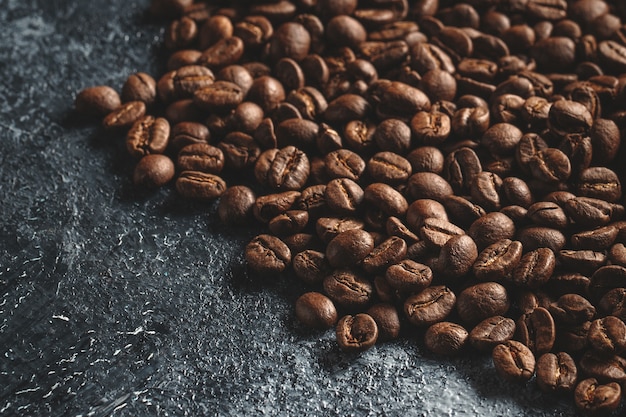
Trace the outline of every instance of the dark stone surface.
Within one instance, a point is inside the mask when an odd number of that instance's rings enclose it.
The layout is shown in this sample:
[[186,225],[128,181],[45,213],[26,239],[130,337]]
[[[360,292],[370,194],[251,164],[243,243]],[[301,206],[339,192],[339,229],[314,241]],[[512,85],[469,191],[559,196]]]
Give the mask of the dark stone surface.
[[268,415],[567,416],[576,415],[568,399],[557,399],[541,394],[533,384],[521,387],[504,384],[496,377],[489,358],[466,358],[442,361],[425,353],[414,336],[376,347],[356,357],[338,352],[332,332],[310,333],[300,327],[291,314],[294,300],[303,290],[289,275],[268,282],[246,274],[240,251],[255,230],[229,231],[218,225],[214,204],[206,206],[181,202],[170,187],[148,196],[137,194],[130,183],[131,164],[123,152],[122,139],[76,121],[70,114],[75,92],[90,85],[107,84],[119,89],[127,76],[134,71],[160,72],[162,28],[145,20],[146,0],[1,0],[0,15],[0,237],[0,416],[133,416]]

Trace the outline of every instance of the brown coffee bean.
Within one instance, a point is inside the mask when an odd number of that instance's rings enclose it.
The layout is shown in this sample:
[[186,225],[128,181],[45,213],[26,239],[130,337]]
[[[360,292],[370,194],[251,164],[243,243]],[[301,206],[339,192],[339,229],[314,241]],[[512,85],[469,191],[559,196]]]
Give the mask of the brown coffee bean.
[[621,400],[621,388],[619,384],[613,382],[603,385],[599,384],[595,378],[588,378],[580,382],[576,387],[574,395],[574,400],[578,409],[588,414],[599,415],[606,415],[618,408]]
[[441,248],[453,237],[465,234],[464,230],[443,219],[431,217],[425,219],[423,224],[419,231],[420,237],[432,247]]
[[259,221],[263,223],[267,223],[274,217],[291,209],[300,196],[300,193],[296,191],[287,191],[285,192],[265,195],[257,197],[253,206],[253,216]]
[[316,231],[321,240],[327,243],[329,242],[340,233],[354,229],[363,229],[364,225],[363,221],[355,218],[346,217],[344,218],[321,217],[316,224]]
[[[595,271],[591,277],[591,280],[589,288],[590,295],[595,299],[599,299],[610,290],[617,288],[626,288],[626,267],[615,265],[607,265],[609,266],[604,266]],[[603,311],[607,312],[609,311],[605,310]]]
[[567,227],[569,223],[569,219],[563,209],[555,203],[542,201],[535,203],[528,207],[527,218],[535,224],[535,225],[549,227],[559,229],[563,229]]
[[467,274],[471,269],[478,256],[478,252],[475,244],[472,238],[467,235],[452,236],[443,246],[440,250],[436,265],[437,274],[447,279],[455,279],[460,278]]
[[[608,259],[610,263],[615,265],[626,266],[626,246],[622,243],[617,243],[612,245],[608,253]],[[603,265],[607,259],[605,256],[602,263],[596,266],[599,267]]]
[[249,187],[239,185],[229,187],[224,191],[220,199],[217,211],[221,221],[225,224],[231,226],[239,226],[248,224],[252,218],[252,212],[256,197],[253,191]]
[[626,350],[626,324],[620,319],[614,316],[607,316],[600,319],[594,320],[589,329],[588,338],[590,346],[599,353],[605,355],[611,355],[620,354]]
[[563,204],[563,208],[570,218],[582,227],[594,227],[606,225],[611,221],[611,217],[613,214],[613,207],[607,202],[597,199],[585,197],[578,197],[568,200]]
[[284,213],[278,215],[269,221],[268,226],[271,233],[278,236],[292,235],[301,232],[306,226],[309,220],[309,216],[308,212],[300,210],[289,210]]
[[528,133],[523,135],[518,143],[515,156],[518,164],[525,173],[530,173],[530,162],[539,152],[548,148],[548,145],[545,140],[535,133]]
[[232,37],[233,33],[233,26],[230,18],[224,15],[213,15],[204,22],[200,28],[199,37],[199,45],[201,49],[206,49],[217,43],[218,41]]
[[472,201],[484,208],[487,211],[498,211],[501,207],[500,190],[502,186],[502,179],[497,175],[491,172],[483,171],[475,175],[470,188],[470,190]]
[[149,154],[159,154],[163,153],[167,147],[170,133],[170,126],[168,121],[163,118],[155,118],[152,116],[144,116],[133,124],[126,137],[126,147],[130,155],[136,158],[140,158]]
[[434,324],[427,329],[424,337],[425,347],[435,354],[447,356],[458,354],[466,344],[468,340],[468,333],[466,329],[459,325],[451,322],[440,322]]
[[311,249],[306,249],[296,254],[293,258],[293,266],[294,272],[298,278],[302,280],[305,284],[313,285],[322,283],[325,277],[329,275],[332,271],[324,253]]
[[216,175],[197,171],[184,171],[179,174],[179,176],[176,182],[176,189],[183,197],[195,199],[210,200],[220,197],[226,189],[226,184],[223,179]]
[[233,30],[233,34],[242,40],[246,48],[252,49],[260,47],[268,41],[273,34],[273,27],[270,21],[265,16],[257,15],[250,15],[252,16],[247,16],[239,22],[234,25]]
[[378,330],[378,341],[386,341],[398,338],[401,328],[401,323],[397,309],[393,305],[385,303],[380,303],[374,305],[367,310],[367,314],[371,316],[377,324]]
[[316,292],[308,292],[299,297],[296,301],[295,308],[296,317],[306,326],[317,329],[325,329],[333,327],[337,323],[338,317],[336,309],[331,300],[323,294]]
[[621,183],[616,173],[610,169],[605,167],[591,167],[580,172],[577,183],[576,189],[579,196],[586,197],[595,198],[612,202],[617,202],[622,196]]
[[216,70],[237,63],[243,55],[245,46],[242,40],[236,36],[232,36],[227,38],[221,39],[216,42],[203,52],[197,64],[203,65],[211,69]]
[[360,313],[353,316],[348,315],[340,319],[336,328],[336,338],[339,346],[342,350],[356,352],[360,352],[369,349],[375,344],[378,337],[378,328],[376,323],[370,315],[364,313]]
[[340,233],[327,244],[326,255],[327,259],[332,266],[337,268],[339,267],[354,266],[365,258],[374,248],[374,241],[371,235],[367,232],[361,229],[353,229]]
[[137,186],[144,187],[150,189],[161,187],[169,182],[174,178],[175,172],[175,168],[173,163],[170,158],[164,155],[155,154],[153,155],[147,155],[141,158],[135,167],[133,175],[133,183]]
[[564,393],[573,391],[575,388],[578,374],[576,365],[574,359],[566,352],[559,352],[557,353],[546,353],[540,356],[536,363],[537,384],[542,391],[547,392],[553,392]]
[[597,352],[590,350],[585,353],[579,361],[580,369],[584,374],[594,378],[601,382],[610,382],[614,381],[623,384],[626,380],[626,359],[616,355],[607,356],[598,354]]
[[356,153],[346,149],[341,149],[327,154],[324,159],[325,164],[328,175],[332,178],[340,178],[344,177],[356,181],[358,180],[365,169],[366,165],[363,159]]
[[106,86],[95,86],[86,88],[78,93],[74,103],[76,111],[84,115],[98,118],[103,117],[117,109],[122,105],[120,96],[113,88]]
[[584,297],[577,294],[566,294],[561,296],[558,300],[550,305],[549,310],[556,321],[568,325],[577,325],[590,320],[596,315],[596,308],[586,299]]
[[600,251],[608,249],[615,241],[619,232],[618,228],[612,225],[602,227],[573,234],[571,237],[571,244],[574,249],[582,249]]
[[556,264],[556,258],[553,251],[548,248],[542,247],[526,253],[515,268],[511,276],[513,283],[520,286],[525,286],[531,288],[537,288],[545,284],[551,277],[554,271]]
[[595,165],[604,165],[614,160],[617,154],[620,142],[620,138],[619,129],[616,123],[612,120],[599,118],[595,120],[589,132],[589,136],[591,140],[593,149],[592,162]]
[[425,289],[420,293],[409,296],[404,303],[404,311],[409,321],[414,325],[420,327],[429,326],[437,322],[443,321],[452,311],[456,302],[456,296],[450,289],[444,286],[432,286]]
[[196,91],[213,84],[215,77],[212,71],[204,66],[196,65],[188,65],[169,72],[162,76],[157,83],[157,89],[158,95],[162,102],[169,103],[173,101],[188,98],[192,98]]
[[419,146],[409,153],[406,158],[410,162],[413,172],[431,172],[435,174],[439,174],[442,173],[444,166],[444,155],[438,148],[431,146]]
[[431,284],[433,277],[432,270],[427,266],[416,262],[409,259],[405,259],[398,263],[389,267],[385,274],[385,278],[391,287],[402,292],[409,293],[415,293],[423,290]]
[[363,200],[364,192],[362,188],[355,182],[347,178],[337,178],[330,181],[327,185],[324,192],[324,199],[329,209],[340,215],[349,215],[355,213],[359,208]]
[[196,90],[193,96],[194,103],[200,108],[212,112],[221,113],[233,109],[243,101],[244,93],[240,86],[227,81],[215,81],[213,84]]
[[431,104],[430,100],[426,94],[420,90],[407,84],[397,81],[393,81],[386,83],[380,80],[380,84],[371,86],[370,89],[372,91],[373,99],[378,102],[377,108],[377,112],[386,116],[385,118],[397,118],[408,122],[417,112],[430,109]]
[[610,71],[616,73],[623,73],[626,69],[626,46],[623,45],[615,41],[609,40],[599,42],[597,51],[599,60]]
[[349,94],[343,94],[331,101],[324,112],[324,120],[330,124],[333,125],[344,123],[357,119],[366,119],[371,110],[370,105],[367,100],[359,95],[347,93]]
[[175,20],[171,23],[168,29],[166,30],[164,42],[166,47],[171,50],[180,49],[187,47],[192,44],[198,35],[198,28],[196,22],[189,17],[183,16],[181,19]]
[[566,239],[562,232],[556,229],[544,227],[529,227],[522,229],[518,232],[516,237],[522,244],[525,250],[533,250],[544,247],[550,249],[555,253],[559,252],[566,245]]
[[177,151],[190,144],[205,143],[209,143],[210,139],[210,133],[208,128],[204,125],[200,123],[190,122],[182,122],[175,125],[171,128],[170,141],[171,146]]
[[515,323],[512,319],[501,316],[494,316],[483,320],[472,329],[469,335],[469,341],[472,346],[480,351],[491,352],[494,347],[507,341],[513,338],[515,331]]
[[373,296],[373,287],[370,281],[353,271],[348,269],[338,269],[333,272],[324,279],[323,284],[324,291],[333,302],[339,306],[350,310],[361,309],[368,305],[371,301]]
[[276,190],[297,190],[302,189],[308,178],[310,171],[310,163],[305,153],[294,146],[288,146],[279,150],[275,149],[268,150],[261,154],[256,162],[254,172],[257,179],[261,184],[269,186]]
[[408,204],[403,195],[388,184],[380,183],[372,183],[365,188],[363,196],[364,203],[382,212],[386,217],[390,216],[403,217],[406,213],[408,209]]
[[465,198],[454,195],[451,195],[443,199],[443,204],[447,213],[449,213],[450,219],[456,224],[465,228],[468,228],[473,222],[486,214],[485,210],[481,207]]
[[517,339],[525,345],[536,355],[541,355],[550,351],[554,345],[556,334],[556,330],[554,321],[548,310],[542,307],[537,307],[530,312],[523,314],[518,320],[516,324],[516,331]]
[[411,120],[410,125],[411,131],[418,144],[428,146],[435,146],[444,142],[449,136],[451,132],[451,121],[449,116],[441,112],[435,111],[425,112],[427,111],[422,111],[415,114]]
[[124,104],[120,107],[110,113],[103,119],[102,124],[105,129],[110,130],[119,130],[128,129],[133,126],[134,123],[143,118],[146,113],[146,106],[144,102],[140,101],[132,101]]
[[[626,288],[613,288],[606,292],[599,301],[598,304],[599,309],[606,314],[616,316],[622,320],[626,320]],[[591,283],[594,283],[593,279]]]
[[279,26],[274,32],[269,42],[269,56],[274,63],[285,57],[290,58],[298,62],[305,58],[309,52],[311,41],[311,36],[304,26],[299,23],[291,22],[286,22]]
[[547,149],[540,151],[530,159],[528,166],[533,177],[540,181],[548,183],[553,183],[565,181],[570,177],[572,168],[569,159],[563,152],[558,149],[552,148],[547,148]]
[[409,161],[396,153],[390,152],[379,152],[372,156],[367,163],[366,169],[368,173],[373,179],[374,181],[393,185],[406,182],[412,173],[412,168]]
[[364,271],[370,274],[381,272],[388,268],[389,266],[399,262],[406,257],[407,251],[407,247],[406,242],[401,238],[396,236],[392,236],[377,245],[363,260],[362,265]]
[[504,239],[512,239],[515,233],[515,226],[512,220],[504,214],[497,212],[491,212],[473,222],[469,229],[467,234],[474,239],[478,249],[481,250],[498,241]]
[[494,282],[485,282],[468,287],[459,294],[456,307],[460,317],[464,322],[472,324],[477,323],[489,317],[500,315],[504,315],[509,309],[510,303],[507,291],[502,285]]
[[475,151],[467,147],[462,147],[451,152],[446,156],[444,164],[443,175],[457,194],[465,193],[469,193],[472,185],[474,184],[475,178],[482,170],[482,165],[478,156]]
[[590,250],[561,250],[559,254],[559,258],[562,266],[570,270],[590,274],[606,263],[608,257],[603,253]]
[[156,86],[156,82],[153,77],[148,74],[141,72],[129,75],[122,88],[121,97],[124,102],[135,101],[143,101],[147,106],[151,106],[155,102],[157,95]]
[[224,156],[222,152],[219,148],[203,143],[198,143],[185,146],[178,152],[177,165],[179,171],[199,171],[214,174],[218,174],[222,171],[224,164]]
[[480,252],[473,266],[473,271],[476,278],[482,281],[499,281],[509,276],[515,269],[522,258],[522,252],[523,248],[521,242],[508,239],[502,239],[488,246]]
[[409,196],[415,200],[420,199],[431,199],[441,202],[448,196],[453,195],[453,191],[452,188],[448,182],[440,176],[431,172],[417,172],[410,177],[408,181],[408,190]]
[[503,379],[513,382],[523,383],[529,380],[534,375],[536,362],[533,354],[526,346],[519,342],[513,340],[509,340],[504,343],[498,345],[493,349],[492,356],[494,365],[497,372]]
[[245,249],[245,258],[248,265],[254,272],[267,275],[279,273],[285,270],[291,264],[291,253],[288,247],[279,238],[269,235],[263,234],[252,239]]

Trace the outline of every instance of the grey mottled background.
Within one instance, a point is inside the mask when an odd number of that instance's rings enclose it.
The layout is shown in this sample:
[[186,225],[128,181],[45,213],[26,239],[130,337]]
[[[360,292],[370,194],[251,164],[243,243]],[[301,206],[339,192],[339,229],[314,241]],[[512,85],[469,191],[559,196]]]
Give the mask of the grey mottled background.
[[332,332],[310,334],[293,319],[292,304],[303,290],[289,275],[266,283],[246,274],[241,257],[242,247],[255,231],[227,231],[216,222],[215,207],[180,202],[168,188],[151,195],[138,195],[130,183],[131,166],[123,151],[121,138],[104,134],[96,127],[77,123],[69,116],[75,92],[90,85],[107,84],[119,88],[130,73],[142,70],[158,76],[162,63],[161,28],[145,19],[146,0],[0,0],[0,265],[0,416],[192,416],[321,415],[494,416],[575,416],[570,401],[542,395],[532,384],[520,388],[498,381],[488,357],[442,361],[427,354],[411,334],[394,343],[380,345],[357,357],[338,352]]

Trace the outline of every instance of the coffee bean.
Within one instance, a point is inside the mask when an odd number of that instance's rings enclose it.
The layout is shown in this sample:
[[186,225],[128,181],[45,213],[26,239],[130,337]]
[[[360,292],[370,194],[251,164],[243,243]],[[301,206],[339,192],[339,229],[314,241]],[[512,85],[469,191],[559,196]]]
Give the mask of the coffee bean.
[[378,341],[386,341],[398,338],[401,328],[401,323],[397,309],[393,305],[385,303],[380,303],[374,305],[367,310],[367,314],[371,316],[377,324],[378,330]]
[[476,325],[469,334],[469,343],[475,348],[481,351],[492,351],[494,347],[507,341],[513,338],[515,331],[515,323],[512,319],[501,316],[494,316],[485,319]]
[[408,209],[408,204],[403,195],[388,184],[380,183],[372,183],[365,188],[363,196],[363,201],[371,207],[375,208],[381,212],[386,216],[390,216],[403,217]]
[[590,346],[597,352],[604,355],[609,355],[620,354],[626,350],[626,324],[619,318],[612,316],[606,316],[606,317],[592,321],[588,336]]
[[526,346],[519,342],[513,340],[509,340],[496,346],[493,350],[492,357],[495,368],[499,375],[504,379],[512,382],[523,383],[527,381],[534,375],[536,362],[533,354]]
[[155,118],[152,116],[144,116],[134,123],[128,133],[126,139],[126,147],[130,155],[136,158],[140,158],[149,154],[163,154],[167,147],[170,134],[170,126],[167,120],[163,118]]
[[324,253],[311,249],[306,249],[296,254],[293,259],[293,269],[297,277],[307,284],[313,285],[322,283],[325,277],[331,274],[331,268]]
[[594,227],[606,225],[611,221],[611,217],[613,213],[613,207],[607,202],[597,199],[585,197],[576,197],[565,202],[563,208],[570,218],[581,226],[584,227]]
[[312,328],[321,329],[325,329],[333,327],[337,322],[338,318],[336,308],[330,299],[321,293],[315,292],[308,292],[299,297],[296,301],[295,308],[296,317],[305,325]]
[[571,235],[571,244],[574,249],[582,249],[600,251],[608,249],[614,242],[619,232],[618,228],[612,225],[610,225],[587,231],[585,231]]
[[151,106],[155,101],[157,96],[156,85],[156,80],[148,74],[141,72],[137,73],[131,74],[127,79],[122,88],[121,97],[124,102],[135,101],[143,101],[147,106]]
[[[473,222],[486,214],[485,210],[481,207],[465,198],[454,195],[450,195],[443,199],[443,204],[447,213],[449,213],[450,219],[456,224],[465,228],[468,228]],[[408,213],[407,215],[407,222],[408,220]]]
[[580,172],[578,179],[576,188],[579,196],[595,198],[611,202],[616,202],[622,197],[621,183],[616,173],[610,169],[605,167],[591,167]]
[[533,250],[544,247],[550,249],[555,253],[559,252],[566,245],[566,239],[562,232],[556,229],[544,227],[528,227],[520,230],[517,234],[517,238],[522,244],[525,250]]
[[268,275],[282,272],[291,264],[291,253],[288,247],[279,238],[269,235],[263,234],[254,238],[245,248],[245,258],[249,267],[255,272]]
[[609,40],[599,42],[597,51],[599,60],[604,64],[609,71],[617,73],[623,73],[626,69],[626,46],[623,45],[615,41]]
[[406,158],[410,162],[413,172],[431,172],[439,175],[443,170],[444,166],[444,155],[438,148],[430,146],[419,146],[414,149],[408,154]]
[[239,185],[228,187],[221,196],[217,211],[221,221],[225,224],[231,226],[238,226],[248,224],[252,218],[252,212],[256,197],[253,191],[249,187]]
[[120,95],[112,88],[107,86],[96,86],[94,87],[90,87],[80,91],[76,97],[74,105],[77,112],[90,117],[102,117],[118,109],[121,105]]
[[547,149],[540,151],[533,157],[529,161],[529,169],[534,178],[540,181],[548,183],[553,183],[565,181],[570,177],[572,168],[570,161],[566,155],[560,150],[553,148],[547,148]]
[[596,308],[585,298],[577,294],[564,294],[557,301],[551,304],[549,308],[550,312],[557,322],[564,323],[568,325],[577,325],[590,320],[596,315]]
[[467,330],[461,326],[457,324],[449,322],[440,322],[434,324],[427,329],[424,338],[426,348],[435,354],[447,356],[458,354],[465,345],[469,337]]
[[285,192],[265,195],[257,197],[253,206],[253,214],[256,219],[263,223],[268,223],[271,219],[280,214],[285,212],[293,207],[293,206],[300,196],[300,193],[296,191],[287,191]]
[[512,281],[517,285],[532,288],[537,288],[545,284],[551,277],[554,271],[556,264],[556,258],[553,251],[548,248],[542,247],[526,253],[521,259],[511,275]]
[[362,229],[364,225],[363,221],[353,218],[348,217],[342,218],[321,217],[316,224],[316,231],[321,240],[327,243],[339,234],[346,231],[356,229]]
[[451,223],[443,219],[432,217],[430,218],[426,218],[420,230],[420,237],[431,246],[437,248],[441,248],[454,236],[464,235],[465,233],[462,229]]
[[557,229],[563,229],[567,227],[569,223],[568,218],[563,209],[555,203],[549,202],[537,202],[528,207],[527,218],[536,225],[539,226],[551,227]]
[[408,193],[414,200],[421,199],[431,199],[441,202],[448,196],[453,195],[453,189],[447,181],[437,174],[430,172],[417,172],[410,177],[408,181]]
[[120,107],[110,113],[103,119],[102,124],[105,129],[110,130],[118,130],[129,129],[135,123],[144,117],[146,110],[146,106],[144,102],[140,101],[132,101],[124,104]]
[[373,295],[373,287],[371,282],[367,279],[353,271],[348,269],[338,269],[333,272],[324,279],[323,286],[325,292],[331,300],[339,306],[350,310],[363,308],[371,302]]
[[607,292],[615,288],[626,288],[626,267],[618,265],[610,265],[606,266],[603,266],[596,270],[591,277],[591,280],[589,288],[590,295],[596,300],[600,299]]
[[606,263],[607,257],[604,253],[590,250],[561,250],[559,254],[560,263],[565,268],[574,271],[578,271],[591,274]]
[[169,103],[176,100],[187,98],[192,98],[196,91],[212,85],[215,79],[213,72],[209,69],[203,66],[197,65],[188,65],[169,72],[160,78],[156,86],[159,98],[165,103]]
[[203,52],[197,63],[214,70],[222,68],[237,63],[243,55],[245,46],[242,40],[236,36],[220,39]]
[[362,173],[364,172],[366,165],[362,158],[356,153],[346,149],[343,149],[334,151],[326,155],[324,159],[328,175],[332,178],[340,178],[344,177],[355,181],[358,180]]
[[580,369],[584,374],[594,378],[601,382],[610,382],[614,381],[621,384],[626,381],[626,360],[620,356],[616,355],[608,355],[610,356],[601,355],[594,351],[587,351],[579,361]]
[[133,175],[133,183],[137,186],[144,187],[149,189],[161,187],[169,182],[174,178],[175,172],[175,168],[173,163],[170,158],[164,155],[156,154],[148,155],[141,158],[135,167]]
[[376,323],[370,315],[364,313],[360,313],[353,316],[349,315],[340,319],[336,328],[336,338],[339,346],[342,350],[356,352],[360,352],[369,349],[375,344],[378,337],[378,328]]
[[560,352],[556,353],[546,353],[541,355],[537,361],[536,368],[537,385],[545,392],[552,392],[565,393],[573,391],[575,389],[578,372],[574,359],[567,352]]
[[471,269],[478,256],[478,252],[475,244],[472,238],[467,235],[452,236],[443,246],[440,250],[436,265],[438,275],[447,279],[455,279],[460,278],[467,274]]
[[477,154],[471,149],[467,147],[462,147],[446,155],[443,172],[446,179],[457,194],[470,192],[470,188],[475,183],[475,178],[482,170],[482,164]]
[[362,261],[362,266],[366,273],[372,274],[386,270],[389,266],[397,263],[406,257],[407,251],[407,247],[406,243],[402,238],[395,236],[391,236],[375,247]]
[[289,210],[284,213],[278,215],[269,221],[268,226],[271,233],[278,236],[292,235],[301,232],[306,226],[309,220],[309,216],[308,212],[300,210]]
[[326,251],[326,256],[330,264],[334,267],[341,267],[352,266],[363,260],[374,248],[374,243],[373,239],[369,233],[360,229],[352,229],[339,234],[329,242]]
[[469,229],[467,234],[474,239],[478,249],[481,250],[498,241],[504,239],[512,239],[515,234],[515,226],[512,220],[504,214],[497,212],[491,212],[473,222]]
[[404,303],[404,311],[409,321],[416,326],[429,326],[437,322],[443,321],[452,311],[456,302],[456,296],[450,289],[444,286],[432,286],[425,289],[419,293],[408,297]]
[[576,405],[578,409],[588,414],[601,415],[608,414],[618,408],[621,400],[621,388],[619,384],[615,382],[611,382],[604,385],[599,384],[595,378],[588,378],[578,383],[575,390],[574,399]]
[[450,117],[442,112],[435,111],[425,112],[427,111],[422,111],[415,114],[411,120],[410,125],[411,131],[413,135],[417,140],[419,144],[427,146],[435,146],[444,142],[450,135],[452,127]]
[[389,267],[385,274],[385,278],[391,287],[402,292],[409,293],[415,293],[423,290],[430,285],[433,278],[432,270],[427,266],[416,262],[409,259],[405,259],[398,263]]
[[541,355],[550,351],[554,345],[556,334],[555,323],[549,311],[542,307],[538,307],[530,312],[523,314],[518,320],[516,324],[516,329],[517,339],[529,348],[537,356]]
[[237,85],[227,81],[216,81],[208,86],[196,90],[193,95],[194,103],[200,108],[212,112],[218,113],[230,110],[234,108],[241,103],[244,97],[244,91]]
[[256,162],[254,171],[256,179],[262,184],[267,185],[276,190],[298,190],[302,188],[308,179],[310,168],[309,161],[305,153],[293,146],[288,146],[279,150],[273,149],[266,151],[260,156]]
[[593,149],[592,162],[595,165],[602,165],[613,161],[616,156],[620,141],[619,128],[613,120],[605,119],[596,119],[589,132],[589,136],[591,140]]
[[500,315],[504,315],[509,309],[510,303],[507,291],[502,285],[494,282],[485,282],[468,287],[459,294],[456,307],[460,317],[465,323],[475,324],[489,317]]
[[181,171],[199,171],[214,174],[218,174],[222,171],[224,164],[224,156],[222,152],[219,148],[203,143],[199,143],[186,146],[179,151],[177,161],[177,168]]
[[175,150],[179,150],[188,145],[200,143],[208,143],[210,140],[210,133],[208,128],[204,125],[200,123],[190,122],[182,122],[175,125],[171,128],[170,139],[170,144]]
[[613,288],[606,292],[600,299],[598,303],[600,310],[609,315],[615,316],[623,320],[626,320],[626,310],[625,306],[626,294],[626,289],[622,288]]
[[476,278],[482,281],[500,281],[513,272],[522,258],[522,252],[523,248],[521,242],[508,239],[502,239],[488,246],[482,250],[473,265],[473,271]]
[[368,173],[375,181],[392,185],[400,183],[406,182],[413,172],[409,161],[396,153],[390,152],[380,152],[372,156],[367,163],[366,169]]

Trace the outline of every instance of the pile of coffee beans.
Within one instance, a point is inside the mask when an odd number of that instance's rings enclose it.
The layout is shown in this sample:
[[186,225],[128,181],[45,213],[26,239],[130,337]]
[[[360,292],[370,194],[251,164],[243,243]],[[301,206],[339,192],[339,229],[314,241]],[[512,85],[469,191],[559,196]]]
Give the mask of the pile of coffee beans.
[[303,294],[296,302],[295,313],[301,323],[316,329],[335,328],[338,345],[347,351],[361,351],[417,328],[427,349],[444,356],[471,351],[491,353],[495,370],[504,380],[523,383],[533,378],[541,390],[571,396],[580,410],[597,416],[618,409],[626,380],[626,214],[620,179],[624,166],[619,145],[626,128],[626,23],[626,2],[603,0],[321,0],[227,1],[153,0],[150,11],[166,21],[165,46],[170,52],[166,72],[156,78],[144,73],[131,74],[119,92],[107,86],[90,87],[77,94],[76,109],[84,115],[101,118],[104,129],[125,134],[128,153],[137,160],[133,181],[138,187],[155,188],[173,182],[181,198],[219,201],[217,213],[227,226],[245,226],[256,220],[267,228],[244,248],[250,275],[291,274],[302,282]]

